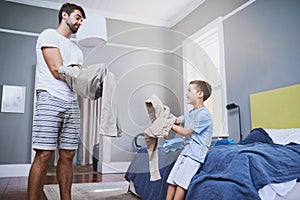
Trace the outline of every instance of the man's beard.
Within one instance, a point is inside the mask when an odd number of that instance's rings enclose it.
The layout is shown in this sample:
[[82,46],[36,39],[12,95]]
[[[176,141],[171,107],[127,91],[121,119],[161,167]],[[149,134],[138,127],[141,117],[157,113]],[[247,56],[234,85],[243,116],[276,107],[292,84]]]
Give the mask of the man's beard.
[[73,34],[77,33],[78,29],[78,28],[73,25],[75,24],[73,24],[69,21],[67,19],[66,23],[67,25],[70,29],[72,33]]

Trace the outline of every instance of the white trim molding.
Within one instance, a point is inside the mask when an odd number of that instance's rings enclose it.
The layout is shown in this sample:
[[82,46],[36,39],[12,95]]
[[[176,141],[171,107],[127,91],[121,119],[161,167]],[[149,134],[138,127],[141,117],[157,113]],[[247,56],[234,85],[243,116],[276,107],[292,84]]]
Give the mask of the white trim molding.
[[223,17],[223,21],[227,19],[237,13],[250,5],[256,1],[257,0],[249,0],[249,1],[245,3],[239,7],[234,10]]
[[[117,43],[107,42],[103,45],[109,46],[122,48],[133,49],[138,50],[136,49],[147,51],[165,53],[173,53],[176,49],[174,50],[162,49],[151,47],[140,46]],[[23,35],[33,37],[37,37],[41,34],[37,33],[24,31],[20,31],[11,29],[0,28],[0,32],[8,33],[12,34]],[[71,40],[76,41],[76,39],[75,38],[71,38]]]
[[39,35],[39,33],[35,33],[31,32],[21,31],[9,29],[0,28],[0,32],[15,34],[29,36],[38,37]]
[[107,163],[103,162],[102,163],[98,163],[98,167],[97,171],[103,174],[107,174],[124,173],[126,172],[130,164],[130,162],[111,162]]
[[[222,17],[218,17],[210,23],[183,41],[183,53],[184,57],[183,62],[183,75],[184,79],[183,86],[183,92],[187,91],[188,82],[194,79],[198,79],[208,80],[212,84],[213,90],[211,106],[207,105],[210,110],[213,114],[213,120],[215,123],[213,137],[228,137],[229,134],[228,131],[226,110],[225,108],[227,99],[226,94],[226,83],[225,68],[224,43],[223,22]],[[214,51],[209,51],[205,53],[205,47],[206,47],[212,44],[218,45],[218,49],[214,49]],[[209,64],[213,61],[206,61],[206,59],[211,59],[216,56],[218,57],[215,63],[220,66],[215,68],[214,64]],[[187,105],[186,98],[183,98],[184,106],[184,112],[186,112],[190,109]],[[202,74],[201,72],[205,71],[204,68],[210,68],[210,73],[206,73]],[[217,51],[219,51],[219,54],[213,54]]]
[[182,11],[178,13],[180,13],[177,17],[175,16],[173,20],[170,23],[168,27],[170,28],[174,26],[186,17],[191,13],[197,8],[205,2],[207,0],[196,0],[198,1],[194,1],[183,9],[182,10]]
[[0,177],[27,177],[29,175],[29,171],[31,166],[31,164],[10,164],[12,165],[6,164],[8,165],[0,165]]
[[97,171],[103,174],[114,173],[125,173],[127,170],[130,164],[130,161],[126,162],[119,162],[113,161],[111,160],[112,150],[112,144],[111,137],[105,136],[100,135],[99,142],[101,144],[99,147],[99,158]]

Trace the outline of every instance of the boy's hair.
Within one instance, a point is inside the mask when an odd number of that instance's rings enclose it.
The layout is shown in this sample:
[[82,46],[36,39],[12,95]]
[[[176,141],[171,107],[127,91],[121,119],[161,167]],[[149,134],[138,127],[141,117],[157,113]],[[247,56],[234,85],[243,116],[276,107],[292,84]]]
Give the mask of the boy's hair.
[[75,10],[79,10],[82,14],[82,15],[85,20],[86,16],[85,13],[82,7],[75,4],[69,3],[64,3],[60,9],[58,15],[59,24],[62,20],[62,12],[66,12],[68,15],[69,17],[71,13]]
[[201,91],[203,91],[203,101],[205,101],[210,97],[212,89],[210,84],[207,82],[200,80],[194,80],[192,81],[188,84],[192,84],[196,86],[198,90],[199,89]]

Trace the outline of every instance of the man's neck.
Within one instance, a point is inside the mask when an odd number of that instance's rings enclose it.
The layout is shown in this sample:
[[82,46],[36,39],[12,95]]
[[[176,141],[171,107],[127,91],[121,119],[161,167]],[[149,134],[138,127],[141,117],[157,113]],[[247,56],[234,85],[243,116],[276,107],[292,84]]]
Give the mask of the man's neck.
[[61,23],[56,29],[57,32],[63,36],[69,39],[71,38],[71,34],[72,34],[68,27],[64,27]]

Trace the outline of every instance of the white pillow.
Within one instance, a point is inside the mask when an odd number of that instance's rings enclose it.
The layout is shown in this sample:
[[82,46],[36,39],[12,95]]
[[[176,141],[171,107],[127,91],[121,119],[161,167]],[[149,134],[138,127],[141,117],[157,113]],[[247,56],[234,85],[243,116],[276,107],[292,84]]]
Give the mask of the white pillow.
[[265,130],[269,135],[272,139],[274,143],[285,145],[290,143],[293,142],[299,144],[300,144],[300,128],[291,128],[287,129],[265,129]]

